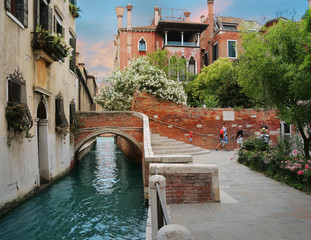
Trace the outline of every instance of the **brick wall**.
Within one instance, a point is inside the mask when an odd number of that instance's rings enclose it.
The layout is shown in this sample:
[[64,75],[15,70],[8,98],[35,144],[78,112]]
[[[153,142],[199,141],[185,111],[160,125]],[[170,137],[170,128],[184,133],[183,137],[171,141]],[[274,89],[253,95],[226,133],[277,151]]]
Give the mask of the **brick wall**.
[[219,135],[219,131],[225,121],[227,125],[230,150],[237,147],[235,138],[240,124],[244,131],[244,139],[259,135],[259,131],[263,121],[267,123],[270,133],[270,144],[275,145],[280,132],[280,121],[277,117],[277,113],[273,110],[269,111],[249,109],[238,110],[221,108],[216,109],[196,108],[189,108],[182,105],[178,105],[170,101],[157,98],[151,94],[143,93],[139,93],[134,96],[132,106],[132,110],[146,114],[150,119],[150,128],[153,133],[157,133],[167,137],[186,142],[188,141],[187,136],[190,130],[194,132],[193,137],[193,144],[204,148],[211,149],[216,147],[220,140]]
[[162,175],[166,178],[166,185],[167,183],[166,192],[166,198],[167,204],[181,204],[202,203],[213,202],[212,193],[212,175],[208,173],[180,173],[178,174],[166,174]]
[[166,182],[166,198],[167,204],[182,204],[203,203],[218,202],[220,201],[219,186],[219,170],[216,165],[206,164],[150,164],[150,170],[149,172],[150,180],[153,175],[161,175],[165,178]]

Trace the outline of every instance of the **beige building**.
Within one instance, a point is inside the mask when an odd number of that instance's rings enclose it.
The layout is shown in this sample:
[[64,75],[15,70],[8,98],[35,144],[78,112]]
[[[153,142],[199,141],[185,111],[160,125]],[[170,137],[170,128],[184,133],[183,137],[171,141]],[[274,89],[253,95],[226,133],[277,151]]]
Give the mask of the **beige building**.
[[[15,200],[19,200],[40,187],[43,182],[49,182],[68,171],[73,160],[73,144],[68,133],[72,111],[75,100],[75,89],[76,77],[74,71],[76,63],[70,59],[71,49],[75,49],[75,19],[69,9],[70,1],[56,0],[52,1],[48,0],[0,0],[0,133],[0,211],[6,208],[5,204],[9,204]],[[32,137],[27,139],[22,136],[27,130]]]
[[76,107],[77,111],[94,111],[97,109],[96,106],[97,105],[94,99],[97,94],[98,88],[96,83],[96,79],[94,75],[88,73],[86,67],[84,63],[79,63],[76,69],[77,81],[77,90],[76,88],[77,94],[76,92],[77,105]]

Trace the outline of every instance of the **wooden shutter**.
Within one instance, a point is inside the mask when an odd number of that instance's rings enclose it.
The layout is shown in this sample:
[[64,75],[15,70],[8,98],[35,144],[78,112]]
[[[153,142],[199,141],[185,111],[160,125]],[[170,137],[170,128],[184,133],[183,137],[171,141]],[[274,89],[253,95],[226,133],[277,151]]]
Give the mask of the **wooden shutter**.
[[24,22],[23,23],[26,28],[28,28],[28,0],[24,0]]
[[70,68],[73,72],[75,70],[76,62],[76,38],[70,38],[70,44],[73,49],[72,52],[70,62]]
[[76,119],[76,116],[75,103],[70,103],[70,124],[72,125]]
[[53,22],[53,8],[49,7],[48,8],[47,26],[47,30],[51,32],[52,32]]
[[19,21],[26,27],[28,27],[28,0],[18,0],[20,1],[16,1],[16,16]]
[[5,3],[6,10],[11,12],[11,0],[6,0]]
[[61,25],[62,31],[62,35],[64,39],[65,37],[65,28],[62,26]]
[[[48,30],[48,10],[49,12],[48,8],[49,8],[47,5],[43,4],[42,3],[40,7],[39,5],[40,17],[40,24],[38,25],[42,25],[42,28]],[[39,0],[38,2],[40,2]],[[40,6],[40,3],[39,4]]]
[[35,0],[35,7],[34,5],[35,11],[35,29],[36,27],[41,25],[40,18],[40,0]]

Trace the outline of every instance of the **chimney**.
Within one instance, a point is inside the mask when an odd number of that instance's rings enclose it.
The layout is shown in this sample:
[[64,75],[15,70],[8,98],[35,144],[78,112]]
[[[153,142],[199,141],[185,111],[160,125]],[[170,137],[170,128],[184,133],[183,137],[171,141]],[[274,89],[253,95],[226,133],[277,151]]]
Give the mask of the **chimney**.
[[159,14],[159,8],[157,5],[154,9],[154,25],[157,25],[159,21],[159,17],[160,19]]
[[204,15],[201,15],[200,18],[201,23],[204,23],[205,17]]
[[130,29],[132,28],[131,19],[131,11],[133,7],[133,5],[132,7],[129,3],[126,7],[127,11],[127,28]]
[[125,8],[123,7],[116,7],[115,10],[117,15],[118,21],[118,28],[119,30],[122,26],[122,21],[123,15]]
[[186,18],[186,22],[190,22],[190,18],[189,17],[191,13],[189,12],[185,12],[184,14]]
[[210,31],[210,38],[213,34],[214,30],[214,19],[213,8],[214,0],[207,0],[208,8],[208,20]]

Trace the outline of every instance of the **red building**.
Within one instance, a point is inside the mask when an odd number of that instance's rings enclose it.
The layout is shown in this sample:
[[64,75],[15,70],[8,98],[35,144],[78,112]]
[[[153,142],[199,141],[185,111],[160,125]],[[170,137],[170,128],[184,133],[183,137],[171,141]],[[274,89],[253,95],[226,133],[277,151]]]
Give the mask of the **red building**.
[[144,55],[148,52],[153,52],[162,49],[167,49],[170,54],[169,58],[175,57],[179,58],[181,57],[185,59],[187,71],[194,74],[200,73],[200,69],[205,65],[209,65],[220,57],[227,57],[233,60],[237,58],[237,53],[240,39],[239,35],[241,26],[245,25],[257,30],[262,26],[254,22],[246,21],[240,18],[224,17],[214,17],[213,8],[214,0],[207,0],[208,8],[208,17],[201,16],[201,22],[194,22],[190,21],[190,12],[178,9],[161,9],[158,7],[154,7],[154,17],[151,25],[140,27],[132,27],[131,21],[133,8],[130,4],[126,6],[127,14],[127,26],[122,29],[122,20],[125,8],[121,7],[116,7],[116,11],[118,19],[118,34],[115,38],[116,54],[114,66],[123,70],[128,64],[131,59],[136,56]]

